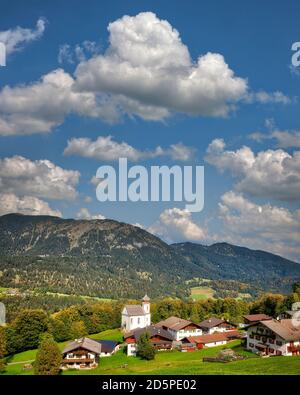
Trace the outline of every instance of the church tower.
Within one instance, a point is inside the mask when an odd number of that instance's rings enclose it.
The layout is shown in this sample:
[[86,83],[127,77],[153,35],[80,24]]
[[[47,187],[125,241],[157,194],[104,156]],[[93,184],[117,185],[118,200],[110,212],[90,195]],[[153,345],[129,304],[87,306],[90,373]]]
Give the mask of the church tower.
[[150,299],[147,295],[147,294],[143,297],[142,302],[142,307],[145,313],[145,322],[146,326],[147,326],[151,325],[151,321],[150,304]]
[[146,314],[149,314],[150,312],[150,299],[147,295],[147,294],[143,297],[142,302],[142,306]]

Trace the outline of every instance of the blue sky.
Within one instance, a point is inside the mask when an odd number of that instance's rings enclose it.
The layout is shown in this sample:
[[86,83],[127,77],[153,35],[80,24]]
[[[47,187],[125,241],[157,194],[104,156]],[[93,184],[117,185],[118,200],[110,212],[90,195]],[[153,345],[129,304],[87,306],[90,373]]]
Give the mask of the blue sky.
[[[37,214],[58,214],[68,218],[89,218],[100,216],[140,225],[170,242],[188,240],[203,243],[210,243],[223,240],[248,247],[268,250],[296,260],[300,259],[299,235],[300,155],[299,101],[300,71],[291,67],[292,43],[300,41],[298,17],[300,8],[298,1],[262,2],[211,1],[207,2],[181,1],[165,2],[157,1],[53,1],[1,1],[0,38],[9,48],[6,67],[0,67],[0,178],[1,214],[12,211]],[[100,164],[115,165],[121,142],[135,154],[162,147],[165,155],[146,158],[142,154],[132,162],[148,167],[152,165],[205,165],[205,205],[202,213],[187,213],[181,203],[98,203],[91,180]],[[188,159],[170,154],[171,147],[179,145],[196,154]],[[63,154],[71,138],[74,144],[69,148],[69,155]],[[109,156],[106,137],[111,135]],[[92,153],[86,158],[86,150]]]

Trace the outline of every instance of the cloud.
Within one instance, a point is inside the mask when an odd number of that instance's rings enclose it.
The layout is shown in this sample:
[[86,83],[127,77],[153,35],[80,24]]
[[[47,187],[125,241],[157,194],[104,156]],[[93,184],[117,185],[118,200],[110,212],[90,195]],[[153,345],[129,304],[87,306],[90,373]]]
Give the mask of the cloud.
[[[148,119],[152,115],[144,113],[146,108],[152,108],[155,114],[154,119],[168,117],[172,111],[198,115],[211,116],[226,116],[234,107],[234,103],[238,102],[247,93],[247,81],[234,75],[233,71],[229,68],[222,55],[210,52],[198,58],[196,62],[192,60],[187,46],[183,44],[177,30],[172,27],[168,21],[159,19],[153,12],[144,12],[132,17],[125,16],[109,24],[109,46],[105,53],[80,64],[76,70],[77,84],[77,89],[84,90],[109,93],[122,107],[125,112]],[[127,107],[127,100],[131,101]]]
[[20,196],[27,195],[42,198],[66,200],[73,200],[77,196],[77,192],[75,188],[79,180],[80,173],[78,171],[66,170],[56,165],[48,160],[40,160],[32,161],[21,156],[14,156],[8,158],[0,159],[0,186],[2,191]]
[[164,210],[160,215],[158,220],[151,226],[147,230],[152,233],[164,239],[169,242],[179,242],[184,240],[193,241],[203,241],[206,237],[205,231],[192,220],[192,216],[190,212],[185,209],[173,208]]
[[46,22],[44,18],[39,18],[36,24],[36,29],[23,28],[18,26],[18,27],[4,31],[0,31],[0,42],[4,43],[6,47],[6,55],[10,55],[15,52],[20,51],[24,48],[25,45],[42,37],[46,26]]
[[23,85],[12,88],[5,86],[0,92],[0,135],[21,135],[50,132],[52,128],[61,124],[64,120],[65,115],[69,113],[75,113],[79,115],[105,119],[109,121],[116,118],[115,108],[111,104],[107,103],[104,97],[98,99],[93,93],[79,92],[75,92],[73,88],[74,82],[72,77],[61,69],[57,69],[43,76],[40,81],[34,83],[26,86]]
[[248,147],[245,146],[235,151],[229,150],[225,150],[226,145],[223,139],[216,139],[208,146],[205,158],[207,162],[214,166],[222,173],[228,170],[237,180],[235,187],[236,191],[247,193],[253,196],[268,197],[285,201],[295,201],[299,200],[300,192],[300,151],[296,151],[292,155],[281,149],[261,151],[256,154]]
[[171,145],[168,149],[164,149],[158,146],[153,150],[142,151],[135,148],[125,142],[120,142],[114,141],[112,136],[100,136],[94,141],[88,138],[74,138],[68,141],[67,146],[64,151],[64,155],[74,155],[106,161],[115,161],[122,157],[134,162],[145,159],[163,156],[169,156],[175,160],[186,161],[194,156],[195,149],[186,146],[181,143]]
[[68,44],[64,44],[59,47],[58,59],[58,63],[62,64],[65,63],[73,64],[77,62],[81,62],[85,61],[87,57],[93,56],[100,52],[100,47],[97,43],[93,41],[86,40],[81,43],[74,46]]
[[96,215],[92,215],[87,208],[81,208],[76,215],[77,220],[78,219],[89,220],[101,219],[105,219],[105,217],[104,216],[100,214]]
[[11,213],[19,213],[27,215],[46,215],[57,216],[61,217],[62,215],[60,211],[51,209],[48,203],[35,197],[31,196],[25,196],[19,197],[12,193],[0,193],[0,215]]
[[[291,100],[281,92],[268,93],[263,91],[257,93],[249,93],[247,79],[236,76],[221,54],[209,52],[193,60],[186,45],[181,40],[179,33],[168,21],[159,19],[153,12],[144,12],[134,16],[124,16],[108,25],[109,37],[109,45],[105,52],[100,54],[99,49],[94,42],[86,41],[73,47],[67,44],[61,46],[58,58],[59,63],[80,61],[73,76],[60,69],[49,72],[38,81],[29,84],[12,87],[6,86],[0,91],[0,135],[21,135],[49,132],[64,122],[65,115],[72,114],[100,119],[109,123],[119,122],[123,117],[139,117],[145,120],[161,121],[176,113],[200,116],[225,117],[235,110],[238,103],[258,101],[262,103],[274,102],[286,104]],[[41,35],[44,28],[44,22],[39,20],[37,29],[29,37]]]
[[248,94],[246,98],[246,101],[250,103],[253,102],[258,102],[262,104],[270,104],[268,103],[282,104],[286,105],[287,104],[291,104],[296,99],[292,99],[280,91],[277,91],[269,93],[264,91],[260,91],[258,92],[253,92]]
[[286,208],[274,206],[269,204],[259,205],[247,200],[242,194],[231,191],[223,195],[219,204],[219,214],[223,224],[223,228],[218,237],[234,244],[246,245],[251,248],[258,249],[262,249],[294,259],[300,260],[300,249],[299,245],[300,235],[300,210],[291,211]]
[[248,136],[250,139],[260,143],[266,140],[271,140],[273,139],[277,141],[277,147],[284,148],[289,148],[291,147],[296,148],[300,148],[300,131],[296,130],[281,130],[278,128],[276,126],[274,119],[266,119],[265,124],[269,131],[269,133],[265,133],[257,132],[253,133]]
[[275,130],[268,134],[265,134],[258,132],[253,133],[249,135],[249,138],[259,143],[265,140],[275,139],[277,143],[276,142],[277,147],[286,148],[300,148],[300,132],[298,131],[289,131],[287,130],[283,131],[279,130]]

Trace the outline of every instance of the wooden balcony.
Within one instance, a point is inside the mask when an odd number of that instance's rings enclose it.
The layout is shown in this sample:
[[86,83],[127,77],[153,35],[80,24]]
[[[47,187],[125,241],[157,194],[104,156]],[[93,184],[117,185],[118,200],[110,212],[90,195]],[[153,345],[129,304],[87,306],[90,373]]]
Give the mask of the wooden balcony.
[[65,358],[64,360],[63,358],[63,363],[68,364],[73,363],[77,364],[90,363],[94,363],[95,361],[94,359],[88,358]]

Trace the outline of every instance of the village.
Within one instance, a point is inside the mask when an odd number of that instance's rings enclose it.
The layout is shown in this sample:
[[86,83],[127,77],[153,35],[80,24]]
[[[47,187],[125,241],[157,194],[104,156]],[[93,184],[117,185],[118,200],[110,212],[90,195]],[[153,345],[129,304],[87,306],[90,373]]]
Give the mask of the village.
[[112,340],[96,340],[86,337],[76,339],[65,346],[62,352],[63,359],[62,370],[75,369],[84,370],[96,368],[101,363],[101,359],[113,356],[122,346],[128,357],[135,357],[139,354],[138,346],[139,340],[143,334],[147,333],[150,344],[158,352],[174,350],[184,353],[192,352],[203,349],[224,346],[223,354],[228,360],[234,355],[226,346],[238,338],[245,349],[263,358],[275,356],[300,356],[300,323],[297,311],[285,311],[275,318],[264,314],[252,314],[243,316],[244,322],[235,325],[223,318],[211,317],[199,323],[173,316],[167,318],[155,324],[151,322],[151,306],[150,299],[146,294],[140,304],[131,304],[125,305],[121,313],[121,328],[123,335],[123,344]]

